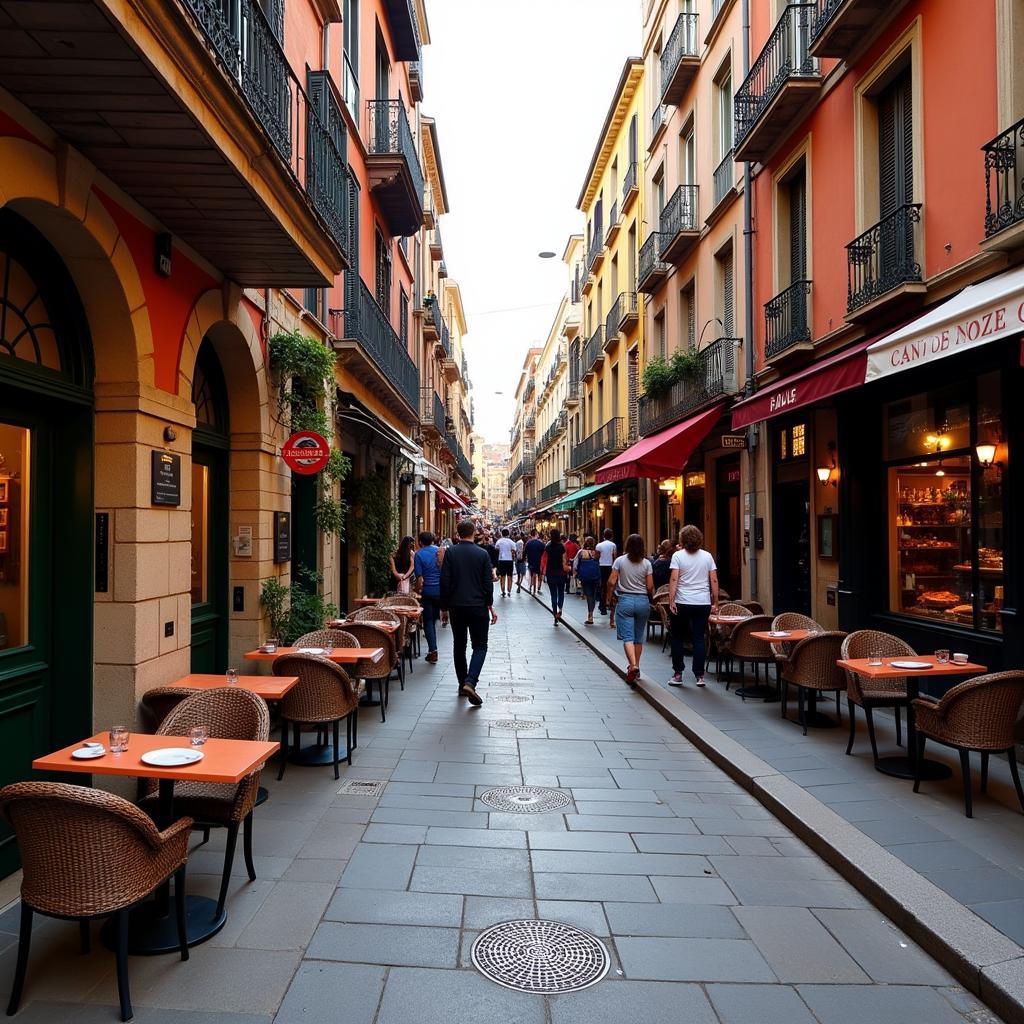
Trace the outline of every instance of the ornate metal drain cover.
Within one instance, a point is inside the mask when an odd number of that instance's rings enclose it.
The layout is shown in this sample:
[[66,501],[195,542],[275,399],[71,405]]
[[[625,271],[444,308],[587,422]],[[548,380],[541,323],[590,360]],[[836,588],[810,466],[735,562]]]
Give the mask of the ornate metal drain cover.
[[372,797],[380,796],[387,784],[387,780],[373,780],[351,779],[346,781],[337,792],[338,795]]
[[485,977],[502,986],[520,991],[545,994],[574,992],[593,985],[604,978],[610,966],[609,954],[602,942],[592,935],[569,925],[545,920],[520,920],[498,924],[482,932],[472,946],[472,963]]
[[491,727],[514,731],[533,730],[543,729],[543,722],[536,721],[518,720],[496,720],[489,723]]
[[480,796],[480,800],[489,806],[500,811],[523,813],[541,813],[559,809],[570,804],[570,797],[560,790],[533,786],[507,786],[487,790]]
[[523,703],[532,701],[533,697],[528,695],[514,694],[496,697],[492,698],[492,701],[498,703]]

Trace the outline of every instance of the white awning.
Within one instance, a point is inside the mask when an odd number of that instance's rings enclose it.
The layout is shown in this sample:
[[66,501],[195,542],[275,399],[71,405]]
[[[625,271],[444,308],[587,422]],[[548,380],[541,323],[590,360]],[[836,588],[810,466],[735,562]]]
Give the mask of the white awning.
[[955,296],[868,348],[866,377],[868,381],[933,363],[939,359],[1024,332],[1024,267],[1020,267],[966,288]]

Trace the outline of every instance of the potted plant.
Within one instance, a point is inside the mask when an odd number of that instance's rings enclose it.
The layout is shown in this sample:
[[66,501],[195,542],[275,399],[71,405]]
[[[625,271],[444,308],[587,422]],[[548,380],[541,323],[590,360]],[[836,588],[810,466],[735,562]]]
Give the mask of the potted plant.
[[674,381],[691,381],[700,376],[703,371],[704,361],[702,354],[695,349],[684,349],[680,348],[673,353],[671,361],[671,370]]
[[644,368],[642,381],[645,394],[652,398],[658,398],[668,393],[673,383],[672,369],[663,356],[654,356]]

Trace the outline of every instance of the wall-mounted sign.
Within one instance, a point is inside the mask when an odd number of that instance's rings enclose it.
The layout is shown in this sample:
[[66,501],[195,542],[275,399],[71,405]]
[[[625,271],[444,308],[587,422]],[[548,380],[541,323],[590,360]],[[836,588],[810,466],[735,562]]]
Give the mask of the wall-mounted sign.
[[253,526],[239,526],[237,534],[234,539],[234,547],[236,557],[251,557],[253,553]]
[[329,444],[323,436],[312,431],[299,431],[292,434],[285,443],[281,453],[284,460],[293,472],[306,475],[318,473],[326,467],[330,454]]
[[292,544],[291,537],[291,512],[274,512],[273,517],[273,539],[274,563],[284,563],[290,561]]
[[720,444],[723,449],[746,449],[747,445],[747,439],[745,434],[727,434],[721,436]]
[[110,516],[108,512],[95,513],[95,593],[107,593],[109,588],[109,520]]
[[685,473],[684,485],[688,488],[703,488],[705,485],[705,474],[702,470]]
[[163,451],[152,451],[151,456],[151,504],[162,506],[181,506],[181,455]]

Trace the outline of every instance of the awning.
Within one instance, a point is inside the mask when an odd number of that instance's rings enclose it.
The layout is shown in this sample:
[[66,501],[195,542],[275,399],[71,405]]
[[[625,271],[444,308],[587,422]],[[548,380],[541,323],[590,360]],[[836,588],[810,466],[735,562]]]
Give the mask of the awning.
[[868,351],[866,380],[871,380],[932,363],[939,359],[1016,334],[1024,330],[1024,267],[1019,267],[988,280],[969,286],[953,297],[870,347]]
[[654,478],[676,475],[680,472],[692,453],[708,434],[721,417],[726,403],[720,402],[711,408],[671,427],[643,439],[630,447],[595,473],[596,479],[604,484],[637,477]]
[[591,497],[605,489],[607,485],[603,484],[594,484],[582,488],[568,494],[560,499],[548,508],[548,511],[564,511],[574,507],[581,501],[587,498]]
[[429,483],[437,494],[439,504],[443,507],[449,509],[466,510],[467,506],[454,492],[430,478]]
[[734,430],[778,416],[860,385],[864,383],[868,348],[875,339],[866,339],[853,347],[825,358],[800,372],[766,387],[753,396],[735,405],[732,410],[732,426]]

